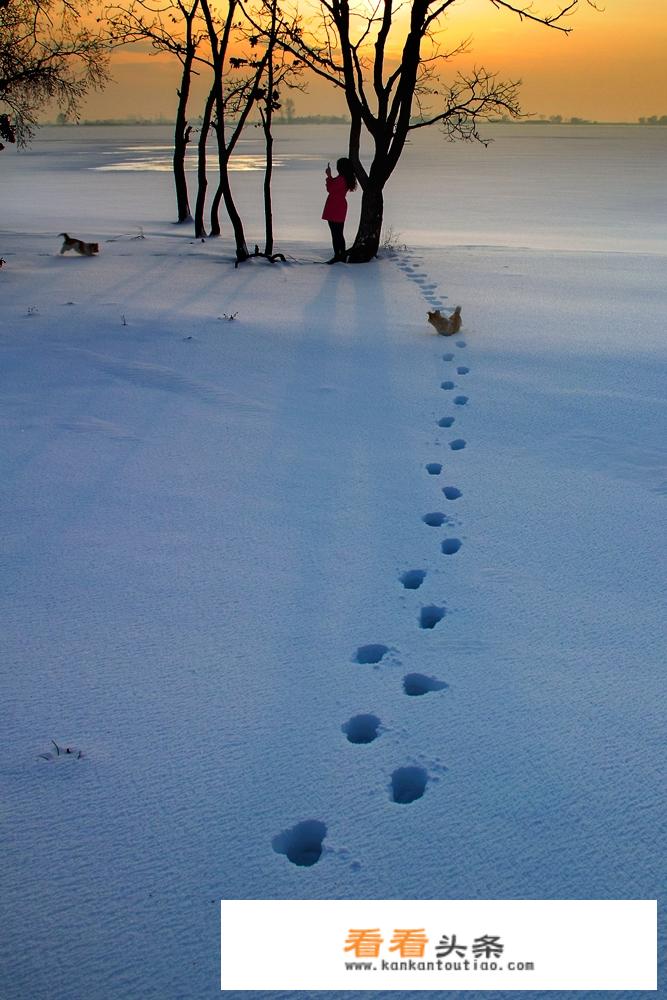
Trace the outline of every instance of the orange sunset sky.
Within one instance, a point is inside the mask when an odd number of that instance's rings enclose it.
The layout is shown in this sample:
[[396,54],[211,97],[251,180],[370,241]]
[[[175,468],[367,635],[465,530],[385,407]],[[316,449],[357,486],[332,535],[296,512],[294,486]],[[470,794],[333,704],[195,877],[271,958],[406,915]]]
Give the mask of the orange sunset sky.
[[[576,116],[604,121],[636,121],[640,116],[667,115],[667,0],[609,0],[598,12],[580,0],[576,12],[565,22],[574,29],[569,35],[522,21],[509,12],[495,9],[489,0],[459,0],[447,15],[443,46],[450,50],[462,39],[472,37],[471,50],[450,63],[450,73],[479,64],[498,72],[502,78],[522,79],[521,101],[524,112],[539,115]],[[170,57],[152,56],[137,46],[116,51],[112,60],[113,81],[103,93],[90,95],[82,109],[83,118],[109,118],[129,115],[173,117],[179,65]],[[342,95],[313,78],[306,93],[292,92],[296,115],[345,113]],[[555,11],[558,0],[535,0],[534,9],[544,13]],[[192,104],[192,117],[198,114],[204,88],[202,82]]]

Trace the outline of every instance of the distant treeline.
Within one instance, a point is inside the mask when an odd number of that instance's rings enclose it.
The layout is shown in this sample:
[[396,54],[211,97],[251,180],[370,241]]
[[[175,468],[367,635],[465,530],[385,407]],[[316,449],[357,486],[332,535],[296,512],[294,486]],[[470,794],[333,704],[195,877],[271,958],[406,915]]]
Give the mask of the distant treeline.
[[518,121],[506,116],[490,119],[495,124],[557,125],[585,125],[590,126],[629,125],[667,125],[667,116],[640,117],[637,121],[604,121],[592,120],[579,117],[566,117],[558,115],[523,118]]
[[69,120],[65,115],[59,114],[55,121],[47,122],[43,124],[60,126],[69,125],[92,126],[126,126],[130,125],[145,126],[159,125],[164,126],[173,126],[173,120],[165,117],[157,117],[147,118],[132,116],[121,118],[97,119],[81,119],[77,121]]
[[302,125],[321,124],[350,124],[350,119],[346,116],[324,115],[315,115],[311,116],[279,116],[273,120],[278,124]]
[[[492,124],[553,125],[582,125],[591,126],[628,125],[667,126],[667,115],[659,116],[641,117],[636,121],[601,121],[575,117],[566,118],[560,115],[533,117],[516,120],[506,116],[490,119]],[[55,121],[43,123],[53,125],[108,126],[173,126],[173,121],[165,116],[146,118],[132,116],[121,118],[97,119],[84,119],[73,123],[63,115],[59,115]],[[273,119],[276,125],[328,125],[335,124],[348,125],[350,121],[348,116],[325,115],[313,115],[309,116],[278,116]],[[193,123],[195,129],[201,123],[196,119]]]
[[[167,117],[145,118],[133,116],[121,118],[101,119],[82,119],[77,122],[69,121],[64,115],[59,115],[55,122],[48,122],[44,124],[59,125],[102,126],[173,126],[173,121]],[[310,125],[349,124],[350,119],[346,116],[322,115],[315,115],[311,116],[295,116],[289,117],[279,116],[274,118],[274,123],[281,125]],[[199,119],[193,122],[194,127],[198,127],[200,123]]]

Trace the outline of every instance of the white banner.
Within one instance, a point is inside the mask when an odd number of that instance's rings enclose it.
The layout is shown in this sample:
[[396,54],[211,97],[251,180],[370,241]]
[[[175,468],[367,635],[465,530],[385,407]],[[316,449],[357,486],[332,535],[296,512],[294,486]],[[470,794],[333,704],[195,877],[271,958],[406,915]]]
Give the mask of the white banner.
[[657,902],[652,900],[225,900],[221,902],[221,990],[351,990],[657,990]]

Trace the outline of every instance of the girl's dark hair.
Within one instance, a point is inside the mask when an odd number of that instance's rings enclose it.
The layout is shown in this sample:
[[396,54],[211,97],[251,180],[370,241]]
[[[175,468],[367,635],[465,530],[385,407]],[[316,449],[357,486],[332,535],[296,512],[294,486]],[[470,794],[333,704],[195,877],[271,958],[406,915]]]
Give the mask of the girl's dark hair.
[[345,179],[348,191],[354,191],[357,185],[357,181],[355,176],[353,167],[351,161],[347,158],[339,158],[336,165],[338,172]]

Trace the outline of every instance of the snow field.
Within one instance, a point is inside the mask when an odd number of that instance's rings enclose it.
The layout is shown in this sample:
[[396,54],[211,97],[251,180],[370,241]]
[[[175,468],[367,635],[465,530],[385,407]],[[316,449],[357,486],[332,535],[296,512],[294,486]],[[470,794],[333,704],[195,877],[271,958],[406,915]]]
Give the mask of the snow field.
[[[361,267],[252,261],[235,271],[226,241],[195,242],[173,227],[145,224],[143,240],[109,226],[106,208],[82,235],[101,239],[100,258],[60,257],[57,237],[4,233],[1,444],[3,457],[3,776],[6,795],[4,902],[10,915],[1,949],[3,990],[11,1000],[125,1000],[218,995],[219,898],[654,898],[660,887],[662,804],[654,781],[664,762],[661,612],[665,471],[663,370],[664,254],[483,246],[417,246]],[[433,336],[425,311],[463,306],[461,336]],[[320,248],[293,245],[294,258],[312,262]]]

